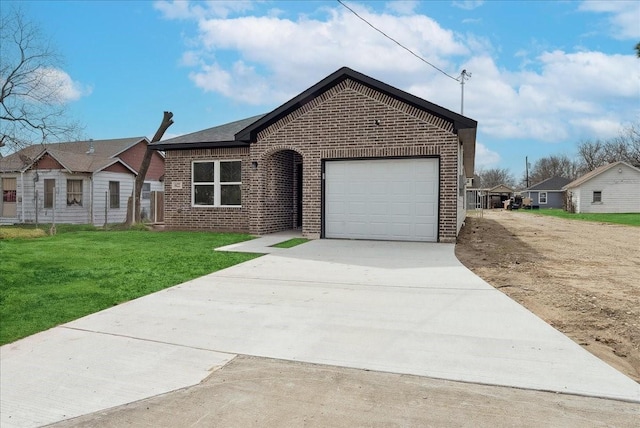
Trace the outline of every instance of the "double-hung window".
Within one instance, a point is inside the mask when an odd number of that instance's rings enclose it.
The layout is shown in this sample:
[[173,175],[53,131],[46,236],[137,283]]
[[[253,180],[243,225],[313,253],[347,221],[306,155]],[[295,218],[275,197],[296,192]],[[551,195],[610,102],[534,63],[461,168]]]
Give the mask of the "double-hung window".
[[53,208],[55,195],[54,196],[55,183],[55,179],[44,179],[44,208]]
[[539,195],[539,203],[542,204],[547,204],[547,192],[540,192]]
[[217,160],[213,161],[194,161],[192,167],[192,202],[194,206],[241,206],[241,161],[237,160],[228,161],[224,160]]
[[120,208],[120,182],[116,181],[109,181],[109,208],[116,209]]
[[151,187],[151,183],[145,182],[143,185],[142,189],[141,196],[143,200],[149,200],[150,198]]
[[83,206],[83,180],[77,180],[67,179],[67,206]]

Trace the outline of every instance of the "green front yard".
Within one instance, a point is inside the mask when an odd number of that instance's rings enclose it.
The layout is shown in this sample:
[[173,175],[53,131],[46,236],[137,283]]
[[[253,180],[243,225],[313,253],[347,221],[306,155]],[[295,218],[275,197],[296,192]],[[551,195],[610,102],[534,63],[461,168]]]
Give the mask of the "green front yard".
[[519,210],[522,212],[533,214],[537,214],[569,219],[597,222],[611,223],[635,226],[640,226],[640,213],[603,214],[579,213],[570,213],[560,209],[541,209],[539,210]]
[[[0,344],[4,344],[60,324],[230,266],[258,257],[256,254],[215,252],[214,248],[250,239],[248,234],[220,234],[200,232],[153,232],[141,230],[114,231],[82,230],[72,227],[58,227],[58,233],[54,236],[14,238],[24,234],[14,227],[0,227]],[[34,235],[33,229],[25,235]]]

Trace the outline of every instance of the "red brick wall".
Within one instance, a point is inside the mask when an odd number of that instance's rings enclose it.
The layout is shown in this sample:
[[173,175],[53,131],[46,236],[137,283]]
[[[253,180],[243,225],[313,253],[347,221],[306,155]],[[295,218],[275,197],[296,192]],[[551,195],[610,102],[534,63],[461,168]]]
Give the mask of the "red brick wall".
[[[248,184],[250,180],[251,167],[248,154],[248,148],[229,148],[215,150],[209,149],[175,151],[177,150],[167,151],[165,174],[165,196],[164,204],[165,224],[172,229],[226,231],[249,232],[248,207]],[[192,160],[217,160],[219,159],[234,159],[242,161],[242,207],[192,207],[191,192],[191,176]],[[182,189],[176,189],[176,183],[181,183]]]
[[[456,237],[458,176],[457,171],[458,139],[453,132],[451,123],[347,79],[259,133],[257,141],[248,148],[167,151],[165,174],[165,222],[170,228],[250,231],[254,235],[292,228],[296,226],[296,204],[295,163],[303,162],[303,235],[319,238],[321,231],[321,164],[326,159],[432,156],[440,159],[439,241],[454,242]],[[242,208],[203,208],[191,206],[191,161],[207,159],[242,159]],[[175,189],[171,181],[182,181],[183,189]]]
[[432,156],[440,158],[440,216],[439,237],[441,242],[454,242],[456,236],[457,198],[457,168],[458,138],[453,132],[450,123],[352,81],[348,80],[341,83],[260,133],[257,140],[251,147],[251,160],[258,163],[259,167],[252,179],[250,203],[252,233],[280,230],[280,217],[272,215],[274,208],[268,201],[269,183],[264,177],[274,152],[280,150],[296,150],[303,158],[303,234],[312,237],[321,236],[321,165],[323,159],[419,156]]

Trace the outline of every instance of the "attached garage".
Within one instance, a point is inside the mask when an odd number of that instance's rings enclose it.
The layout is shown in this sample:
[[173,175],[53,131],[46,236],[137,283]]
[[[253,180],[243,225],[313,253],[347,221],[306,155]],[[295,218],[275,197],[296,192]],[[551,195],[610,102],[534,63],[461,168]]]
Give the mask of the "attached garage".
[[437,158],[397,158],[391,159],[357,160],[338,160],[326,161],[324,167],[325,180],[324,197],[324,237],[329,238],[388,240],[421,241],[436,242],[438,238],[438,202],[439,164]]
[[[167,165],[165,205],[165,222],[169,228],[237,231],[260,235],[297,228],[307,238],[327,238],[416,241],[454,243],[465,218],[465,179],[474,175],[476,121],[345,67],[340,69],[267,114],[237,121],[156,143],[153,147],[165,151]],[[240,189],[240,205],[202,205],[193,200],[193,190],[193,167],[201,163],[240,162],[241,181],[213,183],[220,187],[232,185]]]

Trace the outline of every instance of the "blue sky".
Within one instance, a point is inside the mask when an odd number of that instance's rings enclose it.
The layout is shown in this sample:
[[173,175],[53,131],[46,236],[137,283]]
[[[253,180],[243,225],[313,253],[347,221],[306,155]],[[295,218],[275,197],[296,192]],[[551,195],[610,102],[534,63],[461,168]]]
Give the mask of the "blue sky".
[[[65,59],[61,73],[68,83],[68,108],[73,117],[85,124],[86,138],[102,139],[154,134],[165,110],[173,111],[175,123],[166,134],[168,138],[270,111],[344,65],[459,113],[460,109],[460,84],[406,52],[365,24],[336,1],[230,1],[196,2],[178,1],[21,1],[25,14],[37,23]],[[576,144],[587,139],[615,137],[624,126],[640,122],[640,63],[633,48],[640,39],[640,2],[634,1],[535,1],[527,2],[505,1],[344,1],[349,7],[431,63],[456,78],[464,68],[473,74],[465,86],[464,114],[479,122],[476,165],[484,168],[507,167],[519,178],[524,170],[525,155],[532,161],[551,154],[575,155]],[[4,1],[3,8],[14,2]]]

